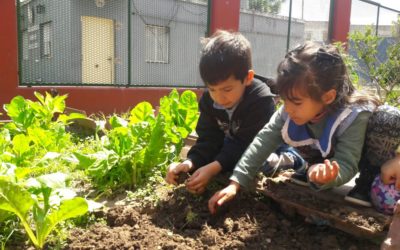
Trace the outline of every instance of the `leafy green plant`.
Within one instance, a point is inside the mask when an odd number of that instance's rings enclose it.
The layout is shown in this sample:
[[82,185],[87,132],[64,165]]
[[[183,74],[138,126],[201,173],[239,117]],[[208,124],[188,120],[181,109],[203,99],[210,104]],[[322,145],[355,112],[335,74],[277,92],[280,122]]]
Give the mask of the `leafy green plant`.
[[[360,61],[364,64],[364,67],[359,67],[356,69],[368,76],[372,84],[375,88],[379,96],[383,101],[395,106],[400,106],[399,98],[400,94],[398,87],[400,82],[400,43],[397,41],[387,47],[386,56],[383,60],[378,51],[378,46],[383,38],[374,35],[372,26],[367,28],[365,32],[356,31],[350,34],[349,37]],[[398,39],[398,37],[394,39]]]
[[38,101],[32,101],[20,96],[14,97],[9,104],[5,104],[3,108],[7,111],[7,115],[12,119],[12,122],[5,124],[0,132],[3,136],[0,140],[0,152],[1,154],[0,161],[13,163],[19,167],[24,167],[31,166],[34,159],[40,158],[49,152],[61,152],[70,147],[72,143],[70,134],[66,132],[65,127],[71,119],[85,116],[81,114],[74,114],[67,115],[61,114],[65,108],[65,103],[66,95],[53,97],[48,92],[44,96],[35,91],[35,95]]
[[74,193],[67,189],[65,185],[66,180],[65,175],[58,173],[46,175],[31,179],[25,184],[14,182],[9,176],[0,176],[0,209],[15,214],[19,218],[23,226],[33,245],[37,248],[43,248],[46,238],[56,226],[59,223],[65,220],[85,214],[88,210],[88,205],[85,199],[79,197],[75,197]]
[[276,14],[280,11],[282,3],[283,3],[287,0],[249,0],[249,9],[252,10],[263,12],[271,13]]
[[[19,226],[19,224],[16,218],[11,218],[9,219],[3,220],[2,216],[2,212],[6,212],[2,210],[0,210],[0,248],[1,250],[5,250],[6,249],[6,245],[10,238],[18,228]],[[7,216],[7,218],[11,217],[9,216]]]
[[347,53],[346,49],[346,44],[342,42],[335,42],[334,45],[339,51],[340,54],[347,68],[348,73],[351,81],[353,84],[359,88],[360,88],[359,81],[360,78],[359,77],[356,70],[358,65],[356,59]]
[[161,98],[158,113],[155,112],[151,104],[147,102],[140,103],[131,110],[128,119],[115,115],[108,120],[111,128],[106,135],[101,138],[103,149],[91,154],[74,153],[79,162],[80,167],[86,169],[88,173],[92,178],[97,187],[103,190],[110,189],[114,190],[120,187],[127,187],[131,188],[136,185],[141,184],[150,176],[154,173],[153,169],[158,169],[163,173],[168,164],[177,157],[183,146],[183,140],[193,131],[198,119],[197,100],[195,93],[191,91],[185,91],[180,96],[175,89],[169,95]]

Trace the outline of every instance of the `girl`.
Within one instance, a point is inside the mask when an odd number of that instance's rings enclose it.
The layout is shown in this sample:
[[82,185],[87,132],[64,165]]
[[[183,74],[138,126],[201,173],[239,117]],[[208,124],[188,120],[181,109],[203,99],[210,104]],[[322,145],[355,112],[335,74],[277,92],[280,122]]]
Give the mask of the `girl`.
[[[349,79],[344,62],[336,48],[330,45],[324,46],[310,41],[288,53],[278,67],[277,88],[279,94],[284,102],[284,106],[275,112],[269,123],[261,130],[247,149],[233,171],[230,184],[213,195],[208,204],[211,213],[215,213],[217,207],[234,197],[241,186],[247,187],[264,164],[264,173],[279,170],[284,166],[278,163],[285,162],[287,168],[287,159],[291,159],[293,164],[289,166],[296,170],[293,180],[300,181],[317,189],[324,189],[342,185],[347,182],[357,173],[368,120],[378,102],[375,98],[357,93]],[[284,156],[277,160],[269,156],[279,147],[277,154]],[[296,150],[286,146],[278,147],[285,143]]]

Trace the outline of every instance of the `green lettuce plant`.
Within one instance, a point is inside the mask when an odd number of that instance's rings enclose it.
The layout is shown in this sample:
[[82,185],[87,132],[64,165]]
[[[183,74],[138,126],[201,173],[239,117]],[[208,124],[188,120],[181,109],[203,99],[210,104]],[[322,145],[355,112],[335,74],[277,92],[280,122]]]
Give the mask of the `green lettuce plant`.
[[44,246],[46,238],[56,226],[57,224],[70,218],[76,217],[85,214],[88,210],[88,205],[85,199],[78,197],[74,197],[75,195],[72,191],[66,188],[66,178],[64,174],[59,173],[55,173],[30,179],[25,183],[17,183],[9,176],[0,176],[0,210],[15,214],[20,220],[29,238],[34,246],[40,249]]
[[102,149],[92,154],[83,154],[76,152],[74,154],[79,162],[79,167],[85,169],[97,187],[103,190],[110,189],[114,190],[120,187],[127,187],[131,188],[136,185],[141,184],[156,170],[165,171],[167,165],[177,157],[183,146],[185,138],[194,130],[198,117],[198,108],[197,99],[195,93],[191,91],[185,91],[181,95],[174,89],[169,95],[161,98],[158,112],[156,112],[150,103],[146,102],[139,103],[131,110],[127,119],[114,115],[108,120],[111,128],[106,135],[101,138]]

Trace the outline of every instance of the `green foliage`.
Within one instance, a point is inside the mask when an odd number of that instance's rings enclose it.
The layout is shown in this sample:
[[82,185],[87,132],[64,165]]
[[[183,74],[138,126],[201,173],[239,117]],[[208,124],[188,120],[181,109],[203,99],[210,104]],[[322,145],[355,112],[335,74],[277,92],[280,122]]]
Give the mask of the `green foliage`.
[[[1,250],[5,250],[6,249],[6,245],[11,236],[13,236],[14,232],[19,229],[19,224],[16,218],[17,217],[11,218],[10,217],[12,216],[7,216],[7,220],[3,220],[1,216],[2,214],[2,212],[7,212],[3,210],[0,210],[0,248]],[[13,214],[9,213],[7,214],[11,215]]]
[[88,206],[85,199],[78,197],[73,197],[70,190],[65,189],[65,184],[66,180],[64,175],[55,173],[51,175],[42,176],[35,179],[31,179],[25,187],[22,183],[16,183],[10,178],[6,176],[0,176],[0,210],[6,211],[15,214],[20,220],[33,245],[38,248],[42,248],[47,237],[57,224],[67,219],[79,216],[85,214],[88,210]]
[[[100,134],[83,140],[71,140],[72,136],[65,129],[71,120],[86,117],[80,114],[63,115],[66,96],[52,96],[47,93],[43,95],[35,93],[37,101],[28,100],[19,95],[3,106],[12,121],[1,125],[0,130],[0,227],[4,226],[0,232],[0,247],[4,248],[6,243],[14,231],[15,222],[22,225],[35,248],[42,248],[49,235],[62,236],[62,229],[74,222],[64,223],[67,219],[80,216],[98,205],[79,197],[75,197],[75,193],[67,187],[68,182],[63,172],[82,181],[92,180],[100,191],[114,190],[123,187],[137,187],[140,183],[149,193],[151,183],[159,180],[167,165],[177,157],[183,145],[183,140],[194,130],[198,117],[197,97],[193,91],[185,91],[180,95],[175,89],[169,95],[160,99],[160,106],[156,111],[150,103],[144,102],[139,104],[127,114],[115,115],[109,119],[110,130],[102,130],[102,138]],[[105,120],[95,127],[104,127]],[[88,175],[82,176],[82,172]]]
[[154,173],[153,169],[158,169],[163,173],[167,165],[177,157],[183,146],[184,140],[194,129],[198,118],[198,108],[197,99],[195,93],[191,91],[185,91],[180,96],[175,89],[169,95],[161,98],[158,113],[156,114],[151,104],[147,102],[140,103],[131,110],[127,119],[116,115],[112,116],[109,121],[111,128],[101,139],[102,148],[96,152],[91,154],[84,154],[77,152],[73,153],[79,162],[79,167],[87,170],[88,174],[99,189],[104,191],[109,189],[114,190],[123,187],[131,188],[143,183]]
[[35,91],[35,95],[38,100],[36,102],[28,100],[21,96],[14,97],[9,104],[5,104],[3,108],[7,111],[7,115],[12,119],[12,122],[6,124],[2,127],[0,141],[0,162],[8,162],[21,167],[33,166],[34,159],[39,159],[49,152],[60,152],[72,145],[71,136],[65,131],[65,127],[70,119],[84,116],[81,114],[72,114],[68,115],[61,114],[65,108],[65,100],[68,95],[53,97],[48,93],[44,96]]
[[398,91],[400,80],[400,44],[398,40],[393,44],[389,46],[386,52],[386,59],[382,61],[378,54],[378,45],[383,39],[374,35],[372,26],[367,28],[365,32],[356,31],[350,34],[349,37],[353,44],[358,57],[365,66],[365,70],[361,67],[357,68],[369,77],[378,94],[382,101],[390,103],[391,105],[398,106],[400,105],[399,98],[400,95]]
[[356,70],[357,68],[357,62],[355,58],[351,56],[346,52],[346,48],[344,43],[340,42],[335,42],[334,45],[339,51],[340,54],[347,68],[347,69],[349,76],[350,79],[353,84],[359,88],[360,88],[359,83],[359,77]]
[[249,9],[252,10],[269,13],[275,14],[279,13],[279,12],[281,8],[281,4],[285,2],[287,0],[249,0]]

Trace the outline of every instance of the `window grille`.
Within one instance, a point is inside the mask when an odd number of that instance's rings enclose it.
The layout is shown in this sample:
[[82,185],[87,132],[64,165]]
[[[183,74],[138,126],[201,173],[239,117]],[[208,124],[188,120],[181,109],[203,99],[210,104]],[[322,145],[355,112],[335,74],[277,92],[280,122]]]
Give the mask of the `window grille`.
[[150,25],[146,25],[145,29],[146,35],[146,62],[153,63],[168,63],[169,31],[168,27]]
[[41,50],[41,54],[42,58],[46,58],[51,57],[52,53],[51,43],[52,37],[52,26],[51,22],[47,22],[40,25],[40,34],[41,40],[40,44]]

